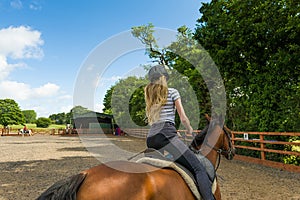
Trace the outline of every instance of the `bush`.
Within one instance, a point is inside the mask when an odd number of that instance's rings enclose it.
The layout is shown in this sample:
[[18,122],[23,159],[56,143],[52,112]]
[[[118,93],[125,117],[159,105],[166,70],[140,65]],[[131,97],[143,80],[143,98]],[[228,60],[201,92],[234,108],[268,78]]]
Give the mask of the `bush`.
[[36,122],[37,127],[44,128],[50,127],[48,126],[52,123],[51,119],[43,117],[41,117],[37,119]]

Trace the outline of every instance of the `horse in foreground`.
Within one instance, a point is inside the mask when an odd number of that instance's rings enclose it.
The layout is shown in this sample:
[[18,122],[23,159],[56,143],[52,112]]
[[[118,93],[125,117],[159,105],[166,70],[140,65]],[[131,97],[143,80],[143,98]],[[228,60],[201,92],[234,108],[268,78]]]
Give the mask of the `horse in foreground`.
[[[179,173],[171,168],[163,168],[154,166],[150,164],[140,163],[129,161],[112,161],[88,169],[78,174],[58,182],[53,185],[38,197],[37,200],[76,200],[97,200],[101,199],[112,200],[128,199],[133,200],[145,200],[176,199],[195,200],[197,198]],[[207,127],[197,135],[191,143],[190,147],[195,153],[204,155],[210,162],[213,167],[214,172],[218,167],[221,155],[228,159],[233,159],[234,151],[230,138],[230,132],[228,128],[221,126],[219,122],[215,120],[211,120]],[[221,199],[220,190],[217,179],[214,195],[217,200]],[[211,118],[207,117],[208,121]]]

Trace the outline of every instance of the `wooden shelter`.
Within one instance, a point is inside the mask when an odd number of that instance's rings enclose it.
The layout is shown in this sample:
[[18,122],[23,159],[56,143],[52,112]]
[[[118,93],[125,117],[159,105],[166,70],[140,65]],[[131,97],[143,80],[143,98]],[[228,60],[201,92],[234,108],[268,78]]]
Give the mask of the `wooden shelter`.
[[111,134],[114,132],[113,123],[113,116],[111,115],[106,114],[102,113],[94,112],[91,112],[93,111],[81,114],[77,114],[73,116],[73,127],[76,128],[77,132],[82,133],[102,133]]

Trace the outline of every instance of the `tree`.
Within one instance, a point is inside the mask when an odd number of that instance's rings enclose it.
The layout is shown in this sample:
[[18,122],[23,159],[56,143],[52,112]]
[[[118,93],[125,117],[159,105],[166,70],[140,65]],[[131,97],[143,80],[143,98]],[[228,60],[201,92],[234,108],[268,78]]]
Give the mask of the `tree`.
[[50,127],[48,126],[52,123],[51,119],[43,117],[41,117],[37,119],[36,122],[37,127],[44,128]]
[[121,127],[128,127],[133,128],[137,126],[135,125],[142,126],[146,126],[145,119],[145,107],[143,89],[147,82],[144,78],[130,77],[119,81],[112,87],[110,92],[106,93],[105,97],[105,101],[104,105],[108,107],[104,110],[110,109],[113,116],[117,124]]
[[108,91],[107,89],[103,102],[103,107],[104,105],[103,112],[106,114],[110,114],[111,116],[112,112],[111,105],[112,94],[114,90],[115,86],[112,86]]
[[[169,79],[169,85],[174,87],[182,93],[182,99],[185,107],[189,108],[187,114],[193,118],[192,123],[195,128],[198,128],[206,123],[205,119],[200,117],[205,113],[210,113],[213,115],[222,115],[225,111],[226,104],[215,97],[225,97],[225,91],[221,77],[217,76],[218,72],[213,61],[208,54],[194,38],[192,31],[185,26],[179,27],[178,30],[177,40],[172,43],[168,46],[163,48],[159,48],[153,35],[154,31],[154,27],[151,23],[149,24],[132,28],[132,34],[139,39],[142,43],[146,45],[146,53],[148,53],[149,57],[160,64],[166,64],[171,70],[169,71],[173,81]],[[203,121],[199,121],[200,118]]]
[[66,124],[67,122],[66,115],[63,111],[63,113],[53,114],[48,117],[56,124]]
[[23,110],[22,112],[25,118],[25,123],[34,123],[36,119],[37,115],[35,111],[33,110]]
[[73,107],[70,112],[74,115],[76,115],[79,114],[77,115],[84,114],[89,112],[91,111],[86,108],[82,106],[78,105],[74,107]]
[[74,124],[74,118],[76,118],[76,117],[86,113],[91,112],[91,111],[84,107],[79,105],[75,106],[71,109],[69,113],[67,113],[66,118],[66,123]]
[[198,21],[195,37],[199,42],[210,54],[218,66],[224,80],[227,94],[228,110],[227,115],[232,127],[237,130],[258,131],[300,131],[300,98],[299,94],[300,86],[300,69],[299,71],[300,58],[299,54],[300,48],[300,17],[299,19],[300,1],[284,0],[274,1],[272,0],[260,1],[251,0],[239,1],[214,0],[209,3],[205,3],[200,9],[202,16]]
[[14,125],[21,124],[25,123],[24,115],[23,114],[19,107],[19,106],[14,100],[10,99],[0,99],[0,125],[1,123],[4,127],[10,125]]

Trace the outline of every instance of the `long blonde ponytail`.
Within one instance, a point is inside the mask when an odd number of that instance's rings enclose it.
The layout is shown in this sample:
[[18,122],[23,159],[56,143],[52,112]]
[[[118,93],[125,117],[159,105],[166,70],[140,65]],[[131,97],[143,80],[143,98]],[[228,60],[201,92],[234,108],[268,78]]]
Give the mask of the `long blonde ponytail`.
[[167,100],[168,90],[167,81],[165,76],[162,76],[154,82],[151,82],[144,88],[146,105],[146,110],[147,120],[150,125],[158,121],[159,119],[162,106],[166,104]]

